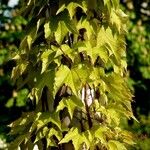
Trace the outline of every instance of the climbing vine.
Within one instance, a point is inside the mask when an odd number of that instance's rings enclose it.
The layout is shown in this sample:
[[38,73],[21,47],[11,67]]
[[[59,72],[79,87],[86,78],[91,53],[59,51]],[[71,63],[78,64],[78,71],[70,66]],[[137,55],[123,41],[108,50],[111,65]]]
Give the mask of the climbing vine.
[[25,86],[29,89],[30,93],[27,100],[32,102],[32,110],[29,112],[24,112],[20,118],[11,124],[11,134],[16,136],[15,140],[9,145],[10,149],[19,147],[22,149],[32,149],[36,146],[40,149],[58,149],[62,150],[71,149],[98,149],[121,150],[125,150],[128,145],[133,144],[131,133],[120,128],[120,122],[123,117],[134,118],[131,108],[131,102],[132,96],[126,84],[126,51],[125,53],[126,44],[124,38],[126,31],[126,25],[127,17],[119,7],[119,0],[32,0],[24,1],[23,6],[21,11],[24,16],[28,16],[30,20],[25,30],[25,35],[20,45],[18,52],[14,58],[18,65],[12,70],[12,77],[19,89]]

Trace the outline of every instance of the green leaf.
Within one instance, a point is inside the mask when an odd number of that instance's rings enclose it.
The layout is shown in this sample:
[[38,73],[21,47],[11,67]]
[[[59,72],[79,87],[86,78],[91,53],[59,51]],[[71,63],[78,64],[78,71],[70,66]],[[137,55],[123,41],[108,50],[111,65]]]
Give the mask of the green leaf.
[[43,129],[39,131],[36,135],[36,138],[34,142],[35,143],[45,137],[47,136],[45,135],[47,135],[49,130],[48,127],[44,127]]
[[75,138],[77,138],[79,134],[79,132],[77,128],[71,128],[65,136],[59,143],[59,144],[66,143],[67,143]]
[[[60,40],[61,39],[61,26],[60,24],[58,28],[58,26],[60,18],[57,16],[53,17],[55,16],[51,16],[49,19],[49,20],[46,21],[44,25],[44,35],[47,41],[48,39],[48,42],[52,42],[50,41],[54,40],[55,37],[53,36],[56,34],[54,34],[56,31],[57,40]],[[57,34],[59,34],[60,32],[60,35]],[[65,32],[65,29],[64,30]]]
[[[81,145],[85,143],[85,142],[89,144],[85,145],[88,146],[90,145],[89,142],[87,142],[87,137],[80,133],[77,134],[79,135],[75,135],[77,136],[73,138],[72,141],[74,148],[76,150],[82,149],[83,145]],[[82,146],[82,147],[81,148],[81,146]]]
[[100,83],[101,85],[101,89],[100,87],[101,92],[103,92],[105,87],[106,86],[102,84],[104,84],[102,79],[103,77],[104,76],[105,76],[104,68],[101,67],[97,68],[99,67],[94,67],[96,68],[92,68],[94,69],[90,71],[92,72],[88,75],[91,75],[89,77],[91,80],[93,85],[94,83],[95,86],[99,86]]
[[14,98],[10,98],[5,105],[5,107],[10,108],[14,105]]
[[[120,102],[124,104],[125,104],[126,107],[130,110],[131,110],[130,102],[132,98],[132,96],[129,90],[126,88],[127,86],[124,80],[119,74],[113,73],[109,75],[104,78],[103,78],[105,83],[105,87],[107,91],[108,91],[112,98],[113,99],[117,102],[119,101]],[[121,100],[123,99],[124,101]]]
[[99,55],[100,59],[101,58],[104,63],[107,63],[109,58],[109,52],[106,46],[98,46],[92,47],[91,43],[88,41],[86,42],[84,42],[83,47],[81,44],[78,48],[79,52],[82,52],[84,48],[85,51],[86,49],[87,55],[89,55],[92,59],[92,60],[93,65]]
[[74,112],[74,111],[76,107],[82,108],[83,107],[83,103],[82,102],[78,97],[72,96],[71,97],[66,99],[62,99],[59,103],[59,105],[57,107],[56,112],[57,112],[64,109],[66,107],[68,110],[69,114],[72,120]]
[[87,9],[83,1],[82,4],[80,4],[76,2],[70,2],[66,7],[66,8],[68,11],[71,19],[73,19],[74,14],[75,14],[77,6],[78,7],[80,7],[83,11],[84,12],[86,13]]
[[76,82],[77,84],[75,85],[81,85],[81,81],[84,85],[86,82],[91,82],[92,80],[90,78],[91,73],[93,70],[93,66],[92,68],[91,64],[78,64],[78,66],[76,66],[73,70],[77,76],[78,78],[77,77],[78,81],[77,79]]
[[47,86],[52,93],[54,86],[55,71],[56,70],[50,70],[46,72],[45,72],[42,74],[38,76],[37,75],[37,79],[36,77],[37,81],[34,87],[31,92],[32,95],[35,95],[37,103],[38,103],[38,102],[41,97],[42,92],[44,87]]
[[50,129],[46,127],[45,127],[37,133],[36,139],[34,143],[35,143],[45,137],[47,141],[47,148],[50,146],[57,146],[57,145],[53,137],[54,135],[58,140],[59,142],[61,140],[63,136],[61,132],[53,128],[50,128]]
[[[88,130],[84,132],[83,132],[81,136],[82,136],[83,142],[84,143],[86,144],[86,148],[88,149],[95,145],[96,144],[92,142],[94,142],[94,136],[92,132],[90,131],[92,130]],[[82,144],[82,143],[81,142],[81,144]]]
[[44,126],[48,123],[50,122],[54,124],[60,129],[61,129],[61,123],[59,118],[59,114],[55,112],[54,113],[46,112],[42,112],[44,113],[39,112],[38,114],[37,112],[37,117],[32,126],[30,130],[31,132],[36,126],[38,130]]
[[118,10],[112,10],[110,16],[110,23],[114,26],[112,27],[116,27],[112,29],[114,30],[115,28],[117,32],[118,31],[120,34],[123,33],[127,32],[126,27],[126,23],[128,19],[128,16],[120,9],[116,9]]
[[103,0],[104,4],[104,6],[106,6],[108,10],[108,13],[110,13],[112,8],[111,3],[111,1],[109,0]]
[[[53,47],[55,46],[52,47],[53,51],[56,51],[56,56],[55,57],[56,59],[55,60],[64,53],[66,54],[64,55],[66,55],[73,61],[75,56],[74,52],[75,54],[74,49],[70,48],[69,45],[65,44],[63,44],[59,47]],[[62,53],[62,51],[63,51],[63,52]]]
[[29,51],[30,49],[32,44],[39,35],[38,31],[39,31],[40,26],[43,24],[44,20],[44,18],[42,18],[38,19],[33,17],[29,23],[28,24],[26,28],[26,33],[23,40],[21,42],[20,48],[21,50],[25,50],[27,47],[28,46]]
[[69,143],[67,142],[72,141],[73,145],[75,150],[79,150],[81,146],[81,144],[82,144],[86,141],[83,139],[88,137],[83,136],[82,133],[79,132],[77,128],[71,128],[67,134],[65,136],[59,143],[60,144],[65,143]]
[[47,148],[50,147],[58,147],[58,146],[53,138],[49,139],[45,139],[47,140]]
[[61,65],[58,69],[56,73],[55,82],[54,91],[54,95],[56,94],[59,89],[63,84],[68,85],[71,89],[74,95],[75,94],[78,98],[78,93],[81,89],[82,88],[82,84],[85,84],[88,80],[90,83],[91,79],[89,77],[91,73],[92,69],[92,67],[90,66],[85,65],[87,64],[78,64],[80,65],[73,67],[75,68],[70,69],[66,66],[65,65]]
[[123,142],[129,144],[129,145],[133,145],[137,143],[134,142],[134,138],[133,133],[132,133],[128,131],[124,130],[125,131],[121,131],[121,135],[119,135],[123,137]]
[[117,145],[115,143],[111,142],[108,143],[109,150],[118,150]]
[[59,17],[55,16],[52,16],[48,19],[50,19],[50,25],[49,23],[50,27],[51,33],[53,33],[57,30],[59,21],[60,20]]
[[60,87],[64,84],[68,85],[71,89],[74,94],[77,95],[78,91],[77,91],[75,79],[77,78],[77,75],[71,70],[66,66],[62,65],[58,68],[58,71],[56,73],[55,82],[54,95],[56,94]]
[[63,136],[61,132],[57,130],[56,130],[53,128],[52,127],[49,131],[48,135],[47,133],[47,138],[51,138],[54,134],[59,141],[61,140]]
[[114,8],[117,9],[119,5],[119,0],[111,0],[112,3]]
[[115,10],[114,9],[111,13],[110,22],[113,23],[111,24],[115,26],[115,27],[119,32],[120,34],[121,30],[123,30],[122,26],[124,25],[122,24],[121,20],[118,15],[117,15]]
[[26,69],[28,65],[28,62],[26,61],[22,61],[22,63],[13,68],[11,77],[11,79],[12,77],[15,82],[17,78],[18,80],[19,76],[21,76]]
[[[107,109],[108,115],[107,114],[107,119],[110,123],[111,122],[113,121],[116,125],[117,127],[120,123],[120,115],[113,109]],[[109,117],[110,117],[110,118],[109,119]]]
[[85,144],[87,149],[89,149],[93,144],[94,137],[91,132],[92,131],[88,130],[84,132],[80,133],[82,132],[79,132],[77,128],[71,128],[67,134],[65,136],[59,143],[60,144],[65,143],[69,143],[67,142],[72,141],[73,145],[75,149],[75,150],[79,150],[81,147],[82,146],[83,148],[83,144]]
[[28,135],[28,132],[27,134],[23,134],[19,136],[11,143],[10,144],[8,148],[8,150],[17,149],[18,149],[18,148],[20,145],[25,139]]
[[21,107],[26,106],[26,101],[28,93],[28,90],[27,89],[23,89],[19,91],[18,90],[16,101],[16,106],[20,107],[23,106]]
[[57,29],[55,33],[55,38],[58,43],[61,44],[64,39],[65,35],[66,36],[68,32],[68,30],[64,22],[65,21],[59,21]]
[[71,19],[67,11],[64,11],[63,15],[62,16],[64,22],[68,30],[69,31],[74,34],[78,34],[78,33],[75,22],[73,22],[75,21]]
[[53,52],[52,50],[48,49],[49,50],[45,50],[41,56],[42,64],[42,68],[41,73],[45,72],[51,62],[53,62],[54,58],[55,58],[56,52],[55,51]]
[[109,150],[127,150],[123,143],[121,143],[118,141],[113,140],[109,140],[108,143]]
[[65,8],[67,8],[71,19],[72,19],[76,11],[76,9],[79,5],[76,3],[72,2],[70,3],[69,3],[67,7]]
[[44,26],[45,39],[46,38],[47,39],[51,34],[50,22],[46,22]]
[[92,128],[92,131],[94,135],[94,137],[99,139],[102,144],[106,145],[107,144],[106,135],[107,131],[108,133],[108,128],[105,126],[97,126],[99,125],[95,126]]
[[77,25],[77,29],[79,30],[83,28],[87,29],[86,30],[84,37],[88,42],[88,40],[91,41],[91,39],[95,34],[93,27],[87,19],[83,18],[82,20],[81,18]]
[[116,12],[116,13],[122,22],[122,27],[125,27],[124,30],[126,31],[126,23],[128,19],[128,15],[125,14],[121,9],[117,9]]
[[61,12],[65,10],[66,7],[64,3],[61,7],[60,5],[60,8],[57,10],[56,15],[57,15]]
[[[118,34],[113,34],[111,29],[109,27],[106,29],[105,29],[102,27],[99,32],[98,34],[97,41],[97,46],[99,47],[103,46],[107,47],[107,48],[109,52],[109,56],[112,55],[114,55],[118,66],[121,64],[120,61],[122,58],[123,55],[124,57],[125,48],[125,44],[123,40],[123,37],[121,36],[116,35]],[[100,43],[99,41],[100,39]]]
[[76,28],[76,27],[73,22],[67,19],[65,22],[66,26],[71,33],[78,34],[78,32]]

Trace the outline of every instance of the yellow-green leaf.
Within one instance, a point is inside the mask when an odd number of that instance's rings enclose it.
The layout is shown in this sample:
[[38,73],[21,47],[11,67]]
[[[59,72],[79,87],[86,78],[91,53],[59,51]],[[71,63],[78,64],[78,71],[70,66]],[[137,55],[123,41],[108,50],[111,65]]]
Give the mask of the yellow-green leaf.
[[44,26],[45,38],[48,38],[49,37],[51,33],[50,22],[46,22]]
[[64,22],[65,21],[59,21],[57,29],[55,33],[55,38],[58,43],[61,44],[64,39],[64,38],[68,32],[68,31]]
[[118,141],[113,140],[109,140],[108,144],[109,150],[127,150],[123,143],[121,143]]

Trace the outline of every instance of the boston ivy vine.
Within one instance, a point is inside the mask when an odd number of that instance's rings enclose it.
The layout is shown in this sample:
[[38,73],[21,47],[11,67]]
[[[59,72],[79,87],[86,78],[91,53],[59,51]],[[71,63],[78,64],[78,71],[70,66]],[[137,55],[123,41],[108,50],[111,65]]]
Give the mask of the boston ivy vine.
[[127,145],[133,144],[131,133],[120,128],[120,122],[123,117],[134,118],[131,108],[131,102],[132,96],[126,84],[126,54],[125,50],[126,44],[124,38],[126,31],[126,25],[127,17],[119,7],[119,0],[30,0],[24,1],[24,5],[21,11],[24,15],[29,17],[30,20],[25,30],[26,35],[23,38],[18,52],[14,58],[17,62],[17,66],[13,70],[12,77],[18,86],[18,89],[26,86],[30,89],[29,99],[32,103],[33,107],[32,111],[28,112],[24,112],[20,118],[11,124],[11,134],[16,136],[15,140],[9,145],[10,149],[19,147],[22,149],[33,149],[36,145],[40,150],[51,149],[69,150],[73,149],[77,150],[82,149],[91,149],[125,150]]

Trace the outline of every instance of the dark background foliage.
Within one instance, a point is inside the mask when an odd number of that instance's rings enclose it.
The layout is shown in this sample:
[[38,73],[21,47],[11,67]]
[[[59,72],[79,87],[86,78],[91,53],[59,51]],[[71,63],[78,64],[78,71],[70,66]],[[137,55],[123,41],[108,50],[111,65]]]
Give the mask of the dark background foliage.
[[122,1],[124,11],[129,15],[128,32],[126,39],[127,41],[127,56],[129,75],[129,84],[133,92],[135,97],[133,98],[134,102],[132,104],[134,113],[136,117],[139,121],[139,123],[135,122],[133,122],[133,120],[128,121],[129,127],[128,125],[128,129],[132,130],[136,135],[137,136],[136,143],[137,141],[136,149],[148,150],[149,149],[150,141],[150,42],[149,44],[150,38],[150,25],[149,27],[150,19],[150,1],[148,0],[126,0]]
[[[20,40],[23,35],[23,28],[25,27],[26,21],[23,17],[17,15],[18,9],[20,5],[18,4],[17,6],[13,7],[9,6],[8,3],[9,1],[5,0],[0,2],[0,139],[6,139],[6,133],[8,133],[9,129],[9,128],[5,126],[10,123],[17,118],[18,118],[21,113],[24,108],[25,110],[26,101],[25,101],[28,91],[27,89],[23,89],[19,91],[17,91],[15,86],[10,78],[12,69],[15,65],[15,61],[12,60],[13,53],[17,51],[17,49],[19,46]],[[7,141],[11,139],[7,137]]]
[[[139,121],[139,123],[132,120],[126,121],[122,125],[127,128],[133,132],[135,132],[136,138],[136,149],[148,150],[150,142],[150,53],[150,43],[149,45],[150,37],[150,28],[149,24],[150,20],[150,0],[121,0],[122,6],[125,12],[129,15],[128,30],[129,31],[126,38],[127,46],[127,56],[129,76],[129,85],[135,96],[133,104],[132,103],[134,113]],[[16,6],[12,7],[8,5],[9,0],[5,0],[0,2],[0,141],[4,141],[9,142],[12,137],[6,136],[10,129],[6,126],[20,116],[21,112],[30,110],[30,102],[26,101],[28,93],[28,91],[25,87],[21,90],[17,90],[15,86],[10,77],[12,68],[15,66],[15,62],[11,59],[19,46],[20,40],[23,36],[24,29],[27,22],[27,18],[24,18],[18,15],[18,10],[20,7],[20,1]]]

